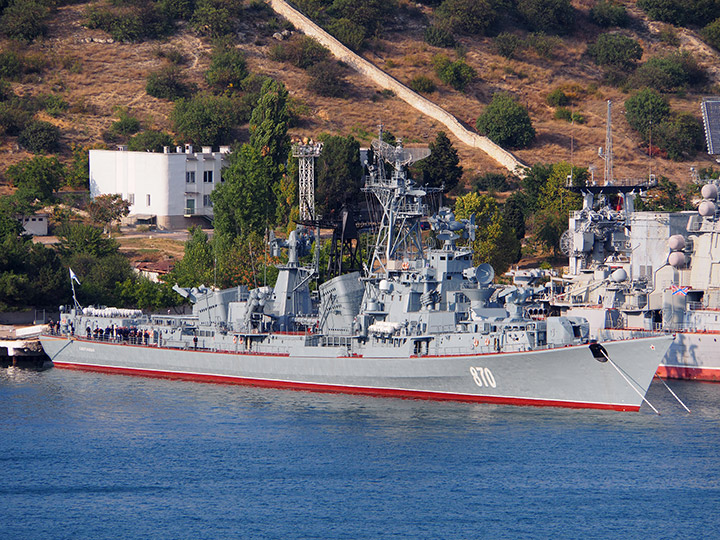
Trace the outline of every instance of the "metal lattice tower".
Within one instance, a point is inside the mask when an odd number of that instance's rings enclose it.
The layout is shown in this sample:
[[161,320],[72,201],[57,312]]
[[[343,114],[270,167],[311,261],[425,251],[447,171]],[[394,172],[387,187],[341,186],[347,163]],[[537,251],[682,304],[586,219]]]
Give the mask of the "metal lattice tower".
[[612,101],[608,100],[607,103],[606,137],[604,155],[605,160],[604,181],[604,185],[608,186],[613,184],[613,153],[611,119],[611,109]]
[[310,141],[303,141],[303,143],[298,143],[292,146],[292,156],[299,158],[299,193],[300,215],[300,220],[315,220],[315,215],[314,182],[315,178],[314,171],[314,166],[315,158],[319,156],[321,152],[323,144]]

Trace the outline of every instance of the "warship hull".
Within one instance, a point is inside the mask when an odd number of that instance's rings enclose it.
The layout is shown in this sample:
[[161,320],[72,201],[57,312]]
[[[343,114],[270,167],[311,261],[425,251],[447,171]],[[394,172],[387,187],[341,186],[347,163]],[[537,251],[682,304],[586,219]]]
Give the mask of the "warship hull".
[[376,348],[347,355],[347,347],[305,347],[300,340],[282,353],[259,353],[182,349],[98,341],[73,337],[45,335],[41,337],[42,344],[55,367],[131,375],[315,391],[436,400],[446,400],[503,404],[637,411],[659,365],[673,338],[667,335],[602,343],[611,361],[599,362],[586,345],[503,353],[401,356]]

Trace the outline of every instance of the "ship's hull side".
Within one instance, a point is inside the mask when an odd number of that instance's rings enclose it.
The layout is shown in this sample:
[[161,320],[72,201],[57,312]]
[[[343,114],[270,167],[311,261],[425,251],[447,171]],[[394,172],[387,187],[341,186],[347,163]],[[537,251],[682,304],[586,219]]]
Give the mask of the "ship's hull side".
[[592,355],[587,345],[538,351],[473,355],[384,357],[363,355],[330,357],[313,353],[313,346],[295,352],[291,355],[255,354],[187,350],[145,346],[137,346],[44,335],[40,341],[56,367],[146,376],[316,391],[426,399],[483,402],[503,404],[569,407],[636,411],[671,340],[668,336],[603,343],[612,362],[599,362]]
[[658,375],[665,378],[720,382],[720,332],[682,332],[677,334],[662,362],[658,369]]

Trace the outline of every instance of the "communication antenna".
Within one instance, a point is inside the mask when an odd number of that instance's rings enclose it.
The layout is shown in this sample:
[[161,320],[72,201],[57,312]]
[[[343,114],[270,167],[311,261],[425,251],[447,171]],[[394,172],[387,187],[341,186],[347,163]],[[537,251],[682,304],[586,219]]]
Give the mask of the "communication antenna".
[[319,156],[322,149],[323,143],[310,140],[304,139],[302,143],[297,143],[292,146],[292,156],[299,158],[299,188],[300,220],[315,220],[315,215],[314,181],[315,179],[314,170],[314,166],[315,158]]

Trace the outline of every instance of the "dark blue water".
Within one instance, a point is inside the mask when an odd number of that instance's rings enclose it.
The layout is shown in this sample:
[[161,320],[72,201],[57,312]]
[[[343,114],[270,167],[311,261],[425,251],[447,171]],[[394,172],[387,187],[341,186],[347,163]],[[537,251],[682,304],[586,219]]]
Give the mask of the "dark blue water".
[[268,538],[273,539],[504,538],[720,538],[720,384],[670,382],[694,412],[686,414],[660,384],[654,384],[648,397],[664,415],[658,417],[644,406],[640,413],[626,413],[448,403],[318,394],[92,374],[53,369],[40,373],[9,369],[0,372],[0,539]]

